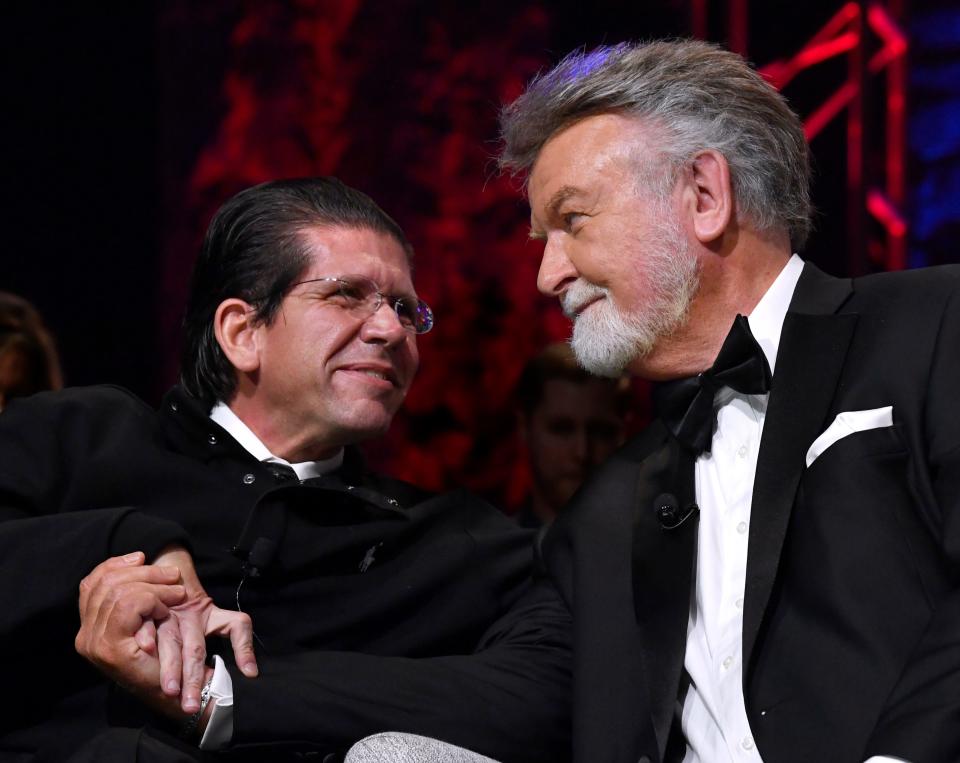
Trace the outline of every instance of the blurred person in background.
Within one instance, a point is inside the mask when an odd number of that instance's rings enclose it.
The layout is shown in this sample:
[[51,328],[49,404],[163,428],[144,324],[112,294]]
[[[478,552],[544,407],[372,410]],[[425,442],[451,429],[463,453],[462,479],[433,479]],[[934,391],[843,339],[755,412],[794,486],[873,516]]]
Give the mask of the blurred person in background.
[[59,359],[53,339],[43,322],[37,310],[26,300],[14,294],[0,291],[0,412],[14,398],[27,396],[39,391],[61,389],[62,379]]
[[557,342],[549,345],[529,361],[522,371],[517,388],[517,419],[518,431],[526,452],[530,469],[531,485],[528,497],[516,515],[518,523],[525,527],[537,527],[551,522],[580,486],[591,471],[624,442],[630,399],[630,383],[627,375],[612,379],[591,374],[580,367],[568,342]]

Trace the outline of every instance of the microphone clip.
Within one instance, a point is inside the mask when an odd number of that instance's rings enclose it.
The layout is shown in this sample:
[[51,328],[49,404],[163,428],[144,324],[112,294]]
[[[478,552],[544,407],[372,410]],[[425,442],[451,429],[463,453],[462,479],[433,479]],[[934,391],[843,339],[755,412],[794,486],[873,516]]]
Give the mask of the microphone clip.
[[668,493],[663,493],[654,498],[653,507],[659,524],[662,530],[668,531],[677,529],[700,509],[695,502],[690,502],[682,511],[676,497]]

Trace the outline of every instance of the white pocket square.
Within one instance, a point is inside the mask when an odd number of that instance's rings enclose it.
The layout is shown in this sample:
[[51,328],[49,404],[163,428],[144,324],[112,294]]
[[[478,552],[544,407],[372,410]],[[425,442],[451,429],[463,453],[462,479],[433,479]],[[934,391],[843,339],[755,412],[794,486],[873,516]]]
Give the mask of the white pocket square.
[[892,405],[868,410],[841,412],[830,425],[811,445],[806,455],[806,464],[808,468],[825,450],[844,437],[857,432],[878,428],[893,426]]

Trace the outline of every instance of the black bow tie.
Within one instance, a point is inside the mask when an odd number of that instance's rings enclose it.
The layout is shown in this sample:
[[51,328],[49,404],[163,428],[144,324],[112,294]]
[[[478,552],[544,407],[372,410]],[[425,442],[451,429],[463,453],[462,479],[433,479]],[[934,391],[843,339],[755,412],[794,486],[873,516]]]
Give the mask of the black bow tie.
[[743,315],[738,315],[722,346],[713,367],[696,376],[674,380],[655,385],[653,391],[654,409],[680,442],[697,454],[709,452],[716,421],[714,406],[715,393],[724,386],[745,394],[761,394],[769,391],[771,378],[770,368],[762,349],[751,333],[747,319]]

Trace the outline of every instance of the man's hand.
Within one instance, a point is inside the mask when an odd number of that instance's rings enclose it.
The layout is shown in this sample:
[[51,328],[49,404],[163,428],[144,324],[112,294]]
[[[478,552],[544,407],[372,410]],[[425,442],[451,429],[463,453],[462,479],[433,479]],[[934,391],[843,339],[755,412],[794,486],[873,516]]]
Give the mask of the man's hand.
[[207,676],[205,638],[208,634],[230,637],[238,667],[246,675],[254,678],[258,673],[252,642],[252,624],[248,615],[216,607],[199,582],[189,553],[179,546],[163,550],[152,565],[144,565],[144,555],[138,552],[110,559],[98,566],[80,584],[81,628],[75,642],[77,651],[113,680],[128,688],[157,709],[171,716],[169,699],[178,698],[183,714],[199,710],[201,689]]
[[176,697],[179,693],[183,709],[192,714],[200,708],[200,691],[203,686],[205,660],[207,656],[206,637],[212,635],[228,637],[233,647],[234,659],[243,674],[251,678],[257,675],[257,660],[253,652],[253,625],[248,614],[217,608],[200,583],[189,552],[179,546],[171,546],[160,553],[153,563],[162,566],[175,566],[180,572],[180,582],[184,585],[186,596],[182,604],[170,607],[170,615],[157,625],[157,643],[160,659],[160,678],[163,691],[167,696]]
[[247,677],[256,677],[258,671],[253,645],[253,632],[251,618],[246,614],[216,607],[199,582],[189,553],[181,547],[173,546],[164,550],[154,561],[154,565],[177,567],[186,593],[184,601],[169,608],[169,616],[157,624],[156,637],[161,668],[160,685],[167,696],[180,696],[183,710],[189,713],[197,712],[200,705],[200,693],[204,682],[206,653],[205,638],[210,635],[228,637],[232,643],[236,665]]
[[154,708],[172,717],[183,717],[177,702],[173,702],[160,691],[160,662],[153,651],[141,647],[141,627],[145,621],[162,620],[168,616],[170,606],[183,603],[187,595],[184,586],[178,583],[180,575],[176,567],[144,566],[144,554],[137,552],[121,557],[114,557],[97,566],[80,584],[79,599],[81,626],[74,642],[77,651],[110,678],[137,695]]

